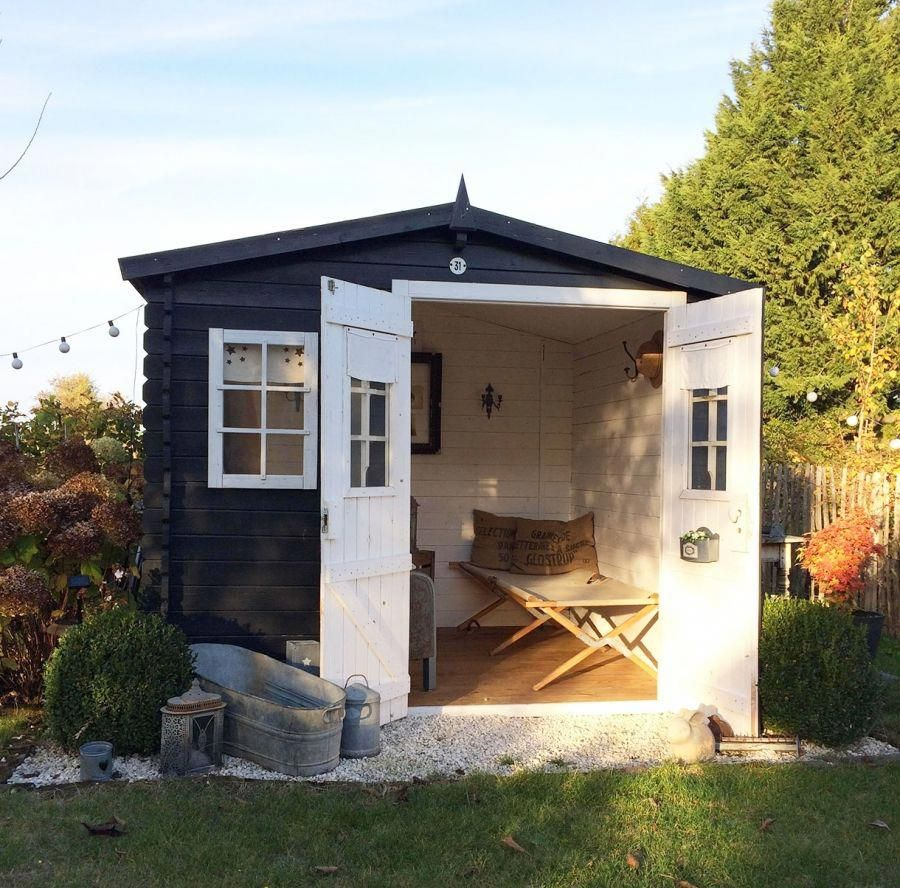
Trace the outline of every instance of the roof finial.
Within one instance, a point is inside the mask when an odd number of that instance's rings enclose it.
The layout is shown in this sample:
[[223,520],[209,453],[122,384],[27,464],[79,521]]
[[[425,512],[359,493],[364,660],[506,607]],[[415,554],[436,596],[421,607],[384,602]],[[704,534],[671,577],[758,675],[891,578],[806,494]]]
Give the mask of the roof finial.
[[451,230],[464,231],[471,231],[475,229],[471,206],[467,192],[464,175],[461,175],[457,194],[450,223]]

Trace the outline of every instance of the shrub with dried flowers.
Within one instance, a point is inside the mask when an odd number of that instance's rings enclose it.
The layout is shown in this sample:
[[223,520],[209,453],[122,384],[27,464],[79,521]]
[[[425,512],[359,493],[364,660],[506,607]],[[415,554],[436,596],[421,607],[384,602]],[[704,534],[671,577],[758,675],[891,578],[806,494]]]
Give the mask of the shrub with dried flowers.
[[[101,464],[92,448],[78,437],[54,443],[42,453],[21,454],[12,442],[0,437],[0,700],[9,693],[25,700],[40,696],[42,667],[53,646],[50,623],[74,623],[84,612],[122,604],[132,549],[141,533],[140,517],[133,499],[140,486],[131,484],[135,465],[122,462],[122,449],[112,447],[108,437],[99,449],[102,454],[115,451],[116,460],[106,460],[116,470],[117,478],[101,473]],[[89,577],[89,585],[69,588],[69,580],[75,574]],[[6,430],[0,421],[0,436]]]
[[862,510],[858,509],[811,535],[809,541],[800,554],[799,559],[815,582],[821,595],[830,603],[848,607],[853,605],[857,594],[865,586],[864,571],[873,555],[881,555],[885,549],[875,541],[876,522]]

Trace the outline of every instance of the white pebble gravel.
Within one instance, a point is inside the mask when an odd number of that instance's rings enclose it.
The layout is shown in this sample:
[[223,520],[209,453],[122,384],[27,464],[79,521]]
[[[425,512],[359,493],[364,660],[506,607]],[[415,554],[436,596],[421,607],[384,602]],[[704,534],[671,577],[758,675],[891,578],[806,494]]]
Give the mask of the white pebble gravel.
[[[308,780],[316,782],[406,782],[415,779],[451,778],[474,772],[508,775],[520,771],[586,771],[658,764],[667,758],[666,726],[670,716],[659,714],[601,716],[507,717],[495,716],[452,717],[446,716],[410,717],[382,728],[382,753],[367,759],[343,759],[334,771],[311,778],[289,778],[248,761],[226,756],[222,767],[215,772],[222,776],[256,780]],[[18,766],[7,782],[43,786],[79,782],[78,758],[49,747],[40,747]],[[877,758],[899,753],[894,747],[868,737],[840,753],[819,747],[805,746],[804,760]],[[157,757],[130,756],[115,758],[113,770],[123,782],[159,778]],[[770,752],[716,757],[720,763],[755,761],[796,761],[794,754]]]

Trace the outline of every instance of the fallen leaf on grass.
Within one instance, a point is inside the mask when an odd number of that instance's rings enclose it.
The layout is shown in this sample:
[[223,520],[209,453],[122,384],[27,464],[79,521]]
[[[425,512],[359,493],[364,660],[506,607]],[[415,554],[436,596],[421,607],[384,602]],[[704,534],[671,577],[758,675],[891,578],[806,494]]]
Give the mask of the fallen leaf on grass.
[[698,887],[686,880],[679,880],[676,884],[676,888],[696,888]]
[[759,831],[764,832],[770,830],[775,821],[774,818],[769,817],[762,820],[759,826]]
[[629,852],[626,857],[627,865],[633,870],[637,870],[641,867],[643,860],[641,853],[635,853]]
[[520,853],[527,854],[527,851],[520,845],[516,841],[511,835],[504,836],[501,841],[503,845]]
[[885,821],[878,819],[880,820],[875,820],[869,823],[869,826],[881,829],[890,831],[890,827]]
[[119,837],[125,835],[126,823],[113,816],[110,820],[99,824],[90,824],[81,822],[91,836],[112,837]]
[[321,875],[330,875],[335,873],[339,871],[340,867],[332,865],[314,866],[314,871]]

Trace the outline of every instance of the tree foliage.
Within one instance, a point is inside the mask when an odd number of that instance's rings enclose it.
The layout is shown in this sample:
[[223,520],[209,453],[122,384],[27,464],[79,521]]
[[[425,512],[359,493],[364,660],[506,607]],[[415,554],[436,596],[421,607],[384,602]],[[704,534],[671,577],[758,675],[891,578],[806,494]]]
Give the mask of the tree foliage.
[[[841,269],[864,263],[868,292],[893,293],[900,281],[900,12],[893,0],[774,0],[770,27],[746,60],[732,63],[733,95],[723,97],[702,158],[664,178],[664,194],[657,203],[638,207],[620,244],[627,247],[764,284],[767,288],[766,359],[782,371],[767,382],[764,402],[767,452],[775,458],[839,459],[851,450],[844,419],[860,408],[859,362],[836,353],[828,324],[847,310]],[[809,389],[819,393],[814,405],[805,399]],[[888,360],[897,368],[897,341]],[[870,429],[884,437],[891,429]]]

